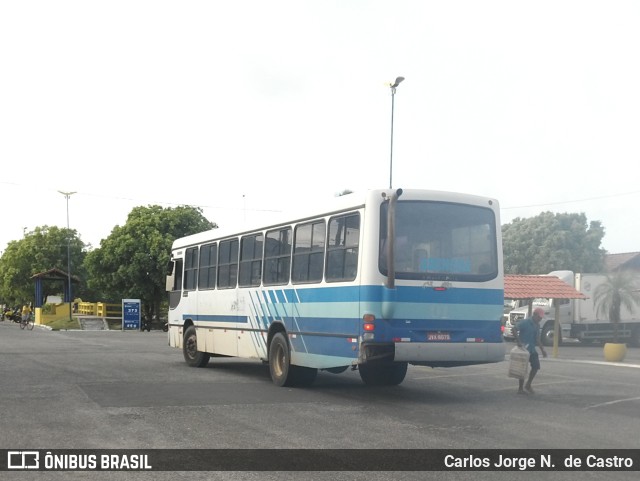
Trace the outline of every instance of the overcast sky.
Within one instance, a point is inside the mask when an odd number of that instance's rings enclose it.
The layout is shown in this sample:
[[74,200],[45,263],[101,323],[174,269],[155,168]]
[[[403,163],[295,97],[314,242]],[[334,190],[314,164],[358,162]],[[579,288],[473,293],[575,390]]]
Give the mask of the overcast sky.
[[154,204],[202,206],[206,218],[223,226],[244,220],[267,219],[276,212],[333,196],[340,191],[389,187],[391,96],[389,81],[405,76],[395,95],[393,186],[465,192],[495,197],[502,204],[502,224],[545,211],[585,213],[589,221],[600,220],[607,231],[602,246],[612,253],[640,251],[638,160],[640,156],[640,2],[608,0],[468,1],[249,0],[219,1],[54,1],[2,0],[0,4],[0,194],[2,218],[0,249],[40,225],[66,227],[66,200],[58,191],[75,191],[69,202],[69,221],[83,241],[97,247],[116,225],[123,225],[133,206]]

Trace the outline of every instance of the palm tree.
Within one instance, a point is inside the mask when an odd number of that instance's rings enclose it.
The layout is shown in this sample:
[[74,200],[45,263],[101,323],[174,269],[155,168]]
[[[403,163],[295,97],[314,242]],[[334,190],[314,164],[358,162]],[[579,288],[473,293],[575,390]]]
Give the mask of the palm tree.
[[607,274],[605,282],[597,286],[594,292],[593,296],[598,315],[607,316],[614,326],[614,342],[618,343],[618,331],[622,306],[631,311],[634,306],[640,304],[640,291],[635,273],[627,270],[623,270],[611,274]]

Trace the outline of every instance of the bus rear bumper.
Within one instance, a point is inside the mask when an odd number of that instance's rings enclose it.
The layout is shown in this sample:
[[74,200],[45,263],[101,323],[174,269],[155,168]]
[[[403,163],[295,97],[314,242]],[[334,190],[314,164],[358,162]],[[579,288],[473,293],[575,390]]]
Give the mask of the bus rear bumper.
[[503,343],[435,343],[431,342],[425,343],[410,342],[412,343],[395,343],[395,349],[394,362],[408,362],[415,365],[440,366],[457,366],[486,363],[499,362],[505,360],[505,348]]

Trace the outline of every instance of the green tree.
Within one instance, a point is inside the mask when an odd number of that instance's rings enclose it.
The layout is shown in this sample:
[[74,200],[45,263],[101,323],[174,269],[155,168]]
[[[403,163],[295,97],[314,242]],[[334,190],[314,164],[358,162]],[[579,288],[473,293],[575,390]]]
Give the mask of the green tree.
[[[83,280],[85,276],[83,264],[88,246],[84,244],[78,236],[76,231],[58,227],[41,226],[26,234],[24,238],[12,241],[8,244],[0,260],[0,299],[10,304],[29,302],[35,302],[34,295],[34,284],[33,275],[55,268],[67,272],[67,245],[69,241],[70,262],[72,275]],[[64,287],[60,282],[45,282],[43,286],[43,295],[61,295]],[[82,294],[85,288],[81,281],[81,285],[73,285],[74,297]]]
[[504,261],[504,272],[511,274],[544,274],[556,270],[571,270],[577,272],[598,272],[602,270],[605,251],[600,247],[605,231],[599,220],[588,223],[584,213],[558,213],[544,212],[535,217],[525,219],[517,218],[510,223],[502,226]]
[[614,324],[614,342],[618,343],[618,336],[619,324],[621,320],[621,308],[624,307],[631,312],[635,306],[640,305],[640,288],[638,285],[638,280],[635,273],[624,269],[623,271],[615,272],[606,276],[606,281],[596,287],[593,294],[593,299],[596,306],[597,314],[608,318],[610,322]]
[[89,275],[89,286],[99,292],[105,301],[119,302],[123,298],[141,299],[143,304],[143,313],[149,320],[160,313],[160,305],[166,298],[165,284],[166,268],[169,260],[172,243],[177,238],[211,229],[217,226],[206,219],[199,208],[182,206],[175,208],[164,208],[155,205],[146,207],[136,207],[129,213],[125,226],[116,226],[107,238],[101,241],[100,247],[90,252],[85,259],[85,266]]

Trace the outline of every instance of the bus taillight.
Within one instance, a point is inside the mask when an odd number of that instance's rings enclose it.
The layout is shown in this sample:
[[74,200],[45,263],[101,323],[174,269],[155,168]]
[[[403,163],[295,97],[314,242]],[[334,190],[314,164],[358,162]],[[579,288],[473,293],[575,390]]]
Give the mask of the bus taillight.
[[371,332],[375,330],[375,316],[372,314],[366,314],[363,316],[363,320],[364,324],[363,327],[364,331],[369,332]]
[[374,322],[376,317],[372,314],[365,314],[363,317],[363,327],[364,333],[363,338],[365,341],[369,341],[373,340],[374,336],[375,324]]

